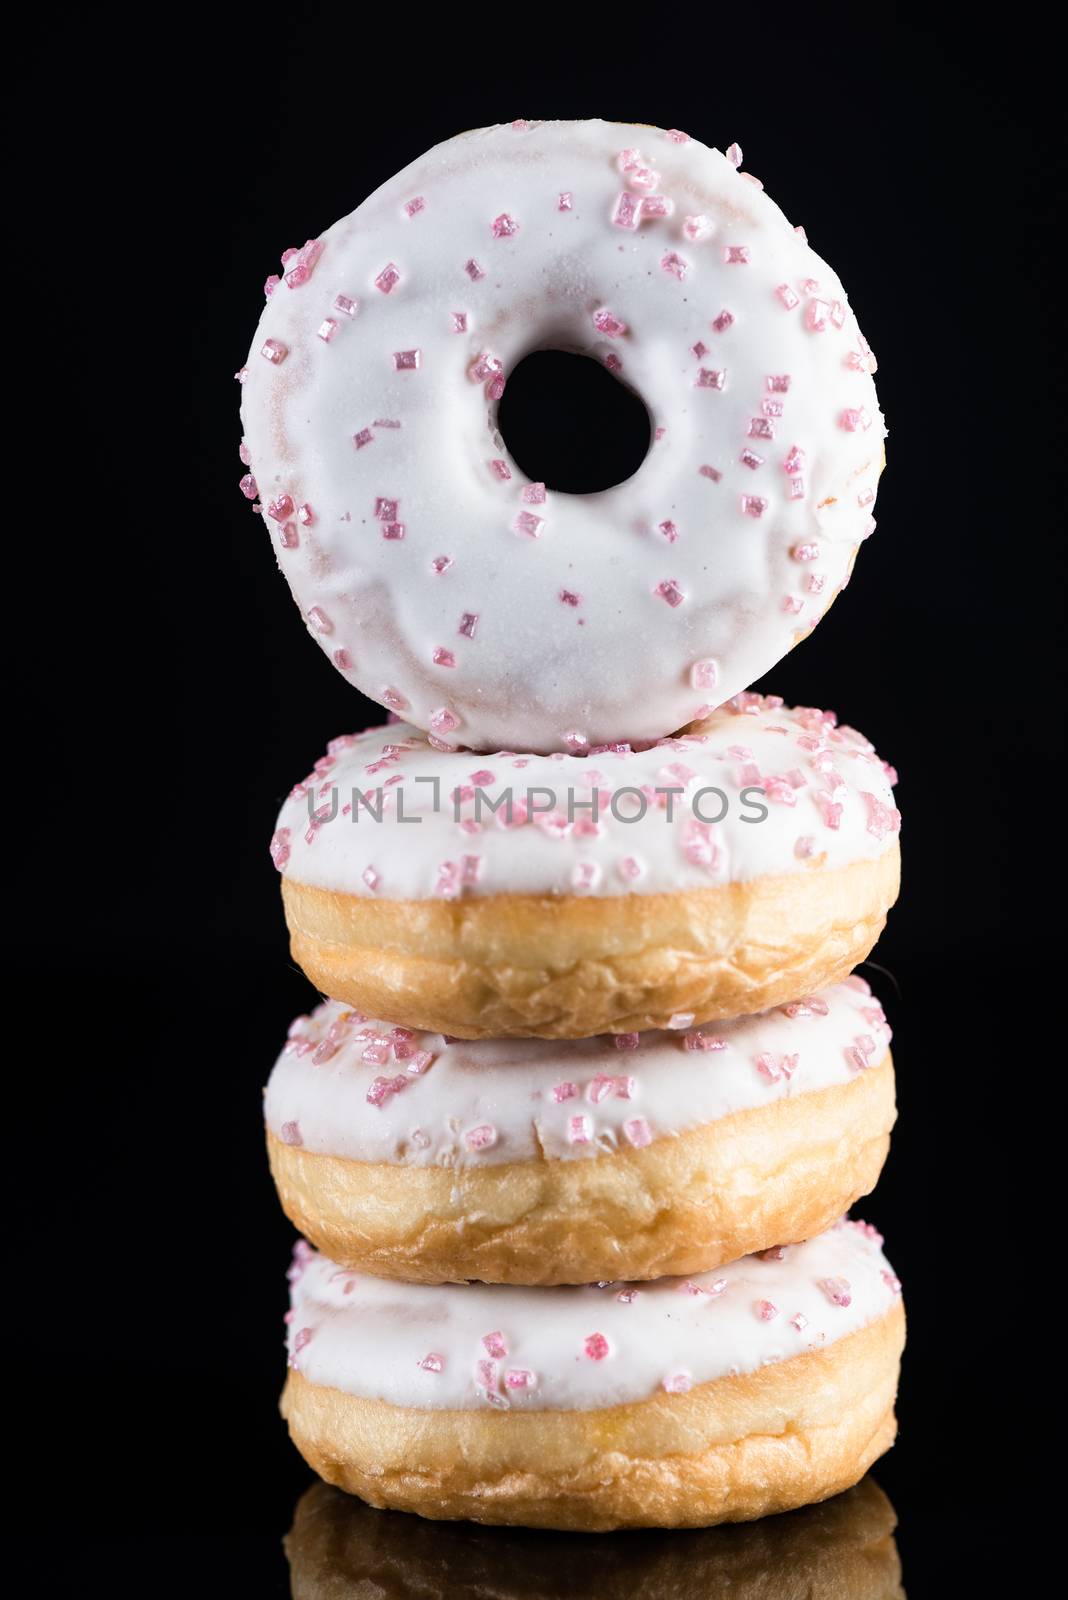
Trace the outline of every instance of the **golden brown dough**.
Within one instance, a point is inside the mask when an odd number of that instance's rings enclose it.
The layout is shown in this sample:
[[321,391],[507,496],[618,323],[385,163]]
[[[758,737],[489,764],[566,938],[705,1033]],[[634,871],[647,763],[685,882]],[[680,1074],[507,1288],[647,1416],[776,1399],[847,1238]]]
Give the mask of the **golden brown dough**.
[[699,1385],[686,1394],[658,1393],[640,1402],[598,1410],[525,1412],[417,1410],[313,1385],[296,1370],[289,1373],[280,1405],[295,1444],[319,1476],[379,1507],[417,1512],[426,1517],[587,1531],[629,1527],[698,1527],[724,1521],[745,1521],[822,1500],[855,1484],[895,1439],[894,1401],[905,1326],[903,1307],[899,1302],[874,1322],[826,1346],[748,1373]]
[[284,1210],[298,1229],[335,1262],[380,1276],[427,1282],[468,1280],[535,1285],[646,1278],[705,1271],[771,1245],[808,1238],[823,1231],[875,1185],[886,1156],[895,1114],[893,1068],[889,1051],[882,1061],[847,1083],[772,1102],[634,1149],[624,1147],[593,1159],[528,1161],[477,1168],[428,1167],[348,1160],[292,1147],[268,1133],[270,1164]]
[[399,1024],[469,1038],[543,1037],[568,1038],[666,1027],[679,1013],[693,1013],[698,1022],[756,1012],[818,990],[845,977],[872,950],[899,889],[900,861],[896,839],[882,856],[827,870],[815,857],[804,871],[685,893],[568,898],[515,895],[391,902],[311,887],[286,877],[281,887],[294,958],[322,993]]

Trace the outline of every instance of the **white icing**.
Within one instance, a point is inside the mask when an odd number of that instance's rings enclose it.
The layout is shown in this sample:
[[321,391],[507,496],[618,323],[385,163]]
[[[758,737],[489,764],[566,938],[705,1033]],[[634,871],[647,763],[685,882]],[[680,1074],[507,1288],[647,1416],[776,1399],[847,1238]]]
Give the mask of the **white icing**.
[[[772,200],[713,149],[649,128],[584,120],[468,132],[429,151],[322,235],[322,255],[299,288],[280,283],[268,299],[251,347],[241,410],[252,473],[264,507],[286,496],[312,516],[264,517],[281,566],[316,639],[360,690],[427,729],[443,707],[458,717],[457,739],[472,748],[562,749],[568,738],[645,740],[676,730],[757,679],[821,618],[871,523],[885,430],[871,375],[874,364],[836,274],[805,243]],[[524,501],[528,481],[496,432],[496,399],[468,371],[486,351],[508,372],[536,348],[566,349],[622,363],[620,378],[643,398],[659,436],[636,475],[603,493]],[[620,193],[643,197],[617,158],[637,145],[674,212],[627,230],[611,221]],[[404,537],[384,538],[377,500],[395,501]],[[593,322],[605,307],[628,331],[609,338]],[[512,530],[522,512],[543,518],[536,538]],[[673,579],[686,597],[673,607],[655,591]],[[491,224],[505,214],[519,225],[512,235],[494,238]],[[688,239],[686,218],[708,219],[708,237]],[[389,294],[375,286],[388,263],[400,274]],[[418,367],[396,371],[395,353],[418,351]],[[687,263],[682,281],[660,264],[672,253]],[[695,662],[716,663],[714,683],[692,676]],[[269,339],[286,352],[277,365],[260,355]],[[359,303],[354,317],[335,308],[339,293]],[[805,453],[799,473],[784,468],[794,446]],[[721,388],[698,382],[701,371],[726,374]],[[756,518],[743,508],[743,496],[767,502]],[[769,391],[768,378],[789,376],[787,393]],[[478,617],[472,637],[459,632],[464,613]],[[456,665],[434,664],[435,650],[451,651]],[[735,320],[719,332],[711,325],[726,309]],[[800,560],[790,552],[813,544],[819,556]],[[473,259],[485,274],[473,282],[464,265]],[[749,251],[747,263],[724,259],[738,247]],[[327,318],[336,325],[328,342],[317,334]],[[426,205],[411,217],[404,205],[417,197]],[[453,313],[466,314],[466,331],[454,331]]]
[[[348,1272],[304,1247],[295,1260],[287,1344],[291,1361],[310,1382],[360,1396],[423,1409],[472,1409],[494,1404],[528,1410],[596,1409],[646,1399],[681,1374],[695,1385],[781,1361],[839,1339],[887,1314],[899,1291],[876,1234],[861,1223],[843,1222],[804,1244],[786,1247],[781,1261],[754,1256],[688,1280],[664,1279],[633,1286],[633,1299],[620,1301],[621,1285],[550,1288],[475,1285],[410,1285]],[[479,1361],[493,1360],[482,1340],[499,1333],[508,1352],[491,1369],[479,1369]],[[608,1352],[600,1361],[586,1354],[586,1341],[597,1333],[607,1340]],[[530,1388],[508,1387],[509,1370],[534,1374]],[[422,1366],[429,1356],[439,1358],[441,1371]],[[763,1301],[775,1310],[767,1321],[759,1312]]]
[[[314,1153],[370,1162],[460,1168],[528,1161],[602,1157],[766,1104],[850,1082],[884,1058],[890,1037],[881,1008],[862,979],[855,977],[787,1007],[706,1026],[695,1032],[646,1032],[634,1048],[618,1049],[606,1035],[578,1041],[446,1041],[438,1034],[401,1030],[398,1041],[387,1023],[367,1022],[340,1002],[328,1001],[295,1022],[270,1077],[265,1096],[265,1122],[276,1137]],[[381,1099],[374,1085],[383,1078],[403,1085]],[[714,1048],[690,1048],[700,1040],[717,1041]]]
[[[892,847],[899,822],[886,769],[866,739],[819,713],[743,696],[744,711],[723,707],[698,734],[671,739],[643,751],[524,757],[434,750],[412,729],[401,724],[340,739],[283,804],[271,849],[282,872],[302,884],[394,900],[517,893],[620,895],[682,892],[774,874],[816,870],[879,857]],[[545,813],[519,824],[528,789],[552,791],[534,798]],[[510,789],[513,797],[513,827],[488,809]],[[624,820],[642,798],[617,792],[645,788],[650,796],[643,818]],[[382,805],[382,821],[352,799],[353,789]],[[586,804],[595,788],[601,797],[596,828]],[[669,801],[652,791],[681,786],[685,792]],[[728,807],[722,822],[704,824],[723,809],[724,800],[706,790],[720,790]],[[458,822],[451,797],[462,795]]]

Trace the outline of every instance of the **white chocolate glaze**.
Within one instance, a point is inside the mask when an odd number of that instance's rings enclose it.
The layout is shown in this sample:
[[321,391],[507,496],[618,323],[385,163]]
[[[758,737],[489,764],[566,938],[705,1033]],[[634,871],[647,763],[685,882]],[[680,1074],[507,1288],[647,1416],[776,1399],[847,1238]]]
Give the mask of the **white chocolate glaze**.
[[[652,748],[595,750],[588,756],[484,756],[434,749],[414,730],[401,724],[338,739],[282,805],[271,852],[282,873],[305,885],[391,900],[515,893],[606,896],[680,892],[777,874],[818,870],[879,857],[893,846],[900,820],[892,800],[892,775],[864,737],[815,709],[786,709],[774,698],[746,694],[714,714],[697,733],[659,742]],[[506,805],[492,812],[509,790],[513,799],[512,826],[506,826]],[[594,792],[599,797],[596,822],[589,807]],[[352,798],[355,790],[377,809]],[[532,790],[534,810],[523,816]]]
[[846,1221],[805,1243],[753,1256],[691,1279],[662,1279],[638,1285],[538,1288],[474,1284],[433,1286],[406,1284],[345,1271],[300,1242],[291,1272],[292,1303],[287,1342],[291,1362],[311,1383],[403,1406],[430,1410],[505,1407],[527,1410],[593,1410],[645,1399],[666,1388],[671,1393],[785,1360],[839,1339],[887,1314],[900,1290],[873,1228]]
[[283,1142],[317,1153],[368,1162],[461,1168],[545,1159],[560,1160],[609,1156],[751,1108],[850,1082],[885,1057],[891,1034],[881,1008],[863,979],[856,976],[791,1005],[693,1030],[625,1035],[622,1049],[608,1035],[574,1041],[518,1040],[468,1042],[366,1020],[341,1003],[330,1000],[294,1022],[265,1091],[266,1126]]
[[[870,530],[885,431],[871,375],[875,364],[838,279],[766,194],[718,152],[675,132],[595,121],[505,125],[463,134],[432,149],[287,262],[267,301],[243,372],[244,492],[261,507],[277,557],[312,634],[354,685],[425,730],[441,724],[473,750],[509,745],[545,751],[610,740],[656,738],[683,726],[757,679],[814,626],[847,579],[854,552]],[[499,392],[519,361],[535,348],[569,349],[604,363],[646,403],[655,441],[637,474],[598,494],[540,493],[510,456],[496,426]]]

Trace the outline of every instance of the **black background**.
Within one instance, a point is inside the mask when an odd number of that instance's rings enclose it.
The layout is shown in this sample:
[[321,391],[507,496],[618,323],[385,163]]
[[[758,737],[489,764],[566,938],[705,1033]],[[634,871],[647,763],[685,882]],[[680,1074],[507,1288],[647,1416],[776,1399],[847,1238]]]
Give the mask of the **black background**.
[[719,149],[739,140],[746,163],[840,274],[880,364],[877,385],[890,430],[875,538],[862,550],[851,586],[815,634],[764,683],[793,702],[832,706],[900,767],[905,881],[870,973],[894,1025],[901,1115],[885,1176],[860,1212],[881,1227],[905,1287],[911,1326],[902,1382],[900,1442],[876,1473],[897,1507],[908,1594],[977,1591],[1005,1485],[988,1479],[991,1456],[1015,1430],[1002,1372],[991,1378],[1020,1231],[999,1194],[1013,1180],[1013,1103],[1035,1066],[1019,1017],[1036,1003],[1033,927],[1046,886],[1040,838],[1056,820],[1060,708],[1052,683],[1065,476],[1055,446],[1054,281],[1047,227],[1059,179],[1035,118],[1048,91],[1035,63],[997,37],[895,13],[796,7],[726,18],[680,9],[646,19],[456,16],[435,35],[399,11],[380,32],[362,14],[312,8],[243,34],[201,14],[190,56],[170,61],[156,117],[144,86],[113,125],[153,154],[151,194],[136,190],[169,239],[145,312],[121,323],[131,367],[146,381],[124,391],[121,438],[151,479],[136,496],[105,462],[107,541],[79,581],[91,624],[61,687],[62,723],[86,742],[76,819],[59,837],[79,861],[81,891],[57,933],[56,900],[31,872],[31,939],[9,936],[6,960],[59,1074],[21,1149],[24,1240],[43,1239],[63,1265],[33,1290],[22,1372],[41,1356],[56,1414],[45,1430],[44,1483],[66,1491],[57,1541],[57,1502],[37,1499],[28,1525],[51,1568],[98,1545],[112,1575],[140,1573],[142,1592],[287,1593],[280,1539],[308,1477],[276,1414],[289,1230],[273,1196],[261,1143],[260,1091],[289,1018],[310,1004],[310,988],[290,962],[268,841],[279,799],[333,735],[377,720],[304,634],[261,527],[239,494],[237,367],[242,364],[279,251],[313,236],[431,144],[470,127],[516,118],[601,117],[679,126]]

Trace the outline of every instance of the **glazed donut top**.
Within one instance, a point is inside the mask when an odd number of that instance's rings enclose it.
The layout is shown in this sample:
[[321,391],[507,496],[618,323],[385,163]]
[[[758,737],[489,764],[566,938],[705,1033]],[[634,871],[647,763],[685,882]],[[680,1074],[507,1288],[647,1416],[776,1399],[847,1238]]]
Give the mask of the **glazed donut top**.
[[[885,430],[871,374],[876,366],[837,277],[736,162],[674,130],[588,121],[513,124],[466,133],[432,149],[305,248],[285,254],[242,372],[244,492],[257,503],[308,628],[351,682],[422,729],[446,728],[471,749],[561,750],[576,741],[645,740],[675,731],[756,680],[814,626],[845,581],[856,549],[870,531]],[[603,363],[645,401],[654,442],[637,474],[598,494],[570,495],[526,478],[497,430],[497,402],[515,365],[534,348],[568,349]]]
[[271,1133],[286,1144],[361,1161],[460,1169],[527,1161],[590,1158],[648,1145],[657,1139],[782,1099],[847,1083],[884,1059],[891,1035],[884,1013],[864,979],[856,976],[807,998],[766,1012],[683,1032],[655,1032],[552,1042],[534,1039],[469,1042],[368,1021],[339,1002],[329,1001],[295,1022],[265,1090],[265,1118]]
[[590,755],[519,756],[506,751],[487,758],[433,749],[415,730],[400,724],[338,739],[284,803],[270,847],[282,874],[302,884],[358,895],[405,901],[507,893],[620,895],[682,892],[876,858],[895,847],[900,818],[891,798],[894,775],[864,737],[820,710],[784,708],[778,698],[744,694],[694,731],[637,752],[624,745],[591,751]]
[[900,1290],[875,1230],[864,1223],[845,1221],[806,1243],[764,1252],[690,1279],[665,1278],[638,1285],[532,1288],[475,1284],[431,1286],[400,1283],[345,1271],[300,1241],[291,1274],[291,1303],[287,1339],[290,1361],[310,1382],[367,1398],[423,1409],[517,1408],[524,1410],[590,1410],[622,1404],[755,1370],[838,1340],[888,1313]]

